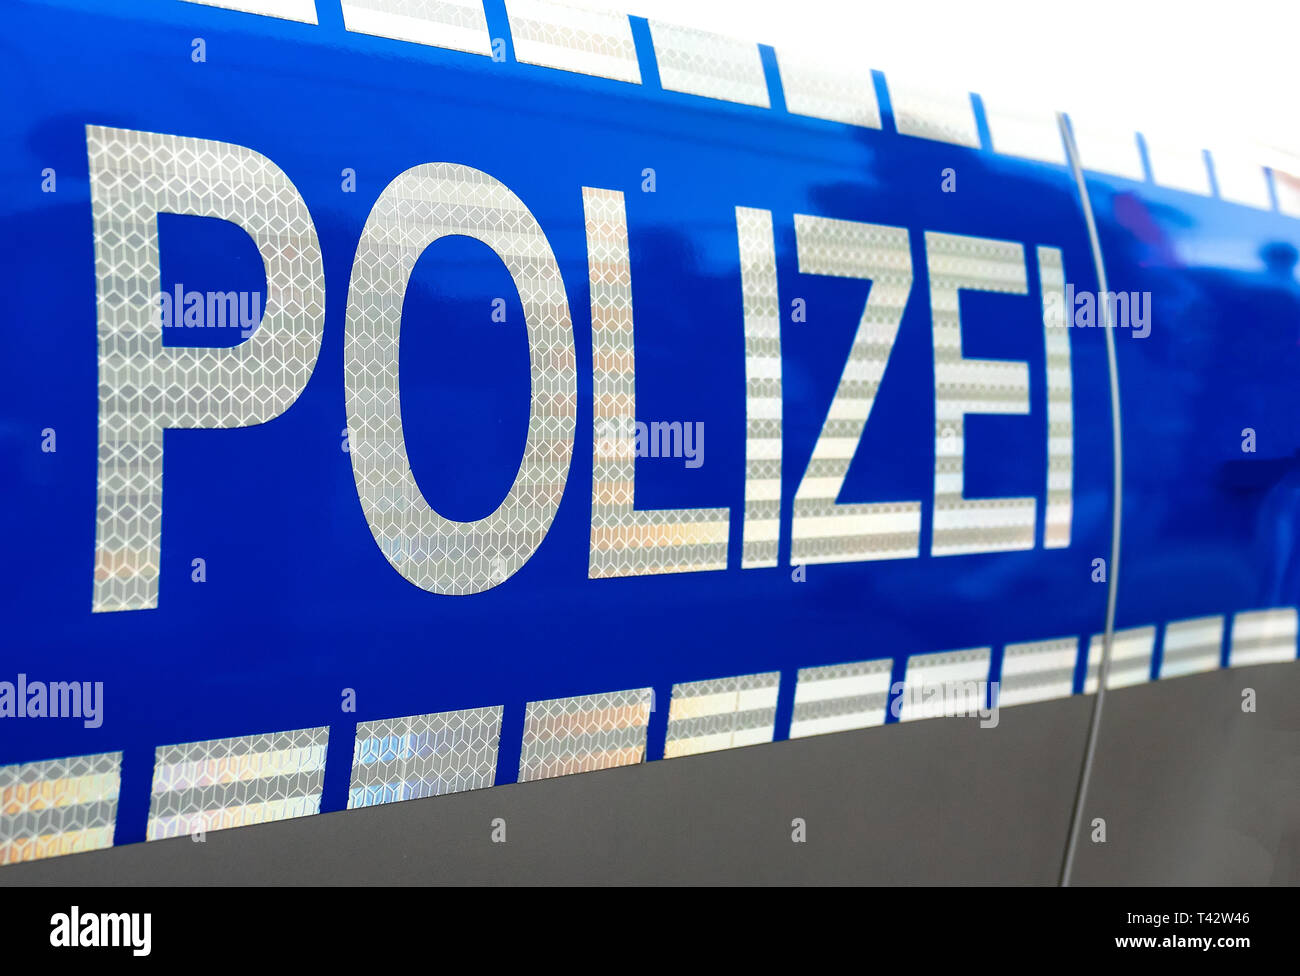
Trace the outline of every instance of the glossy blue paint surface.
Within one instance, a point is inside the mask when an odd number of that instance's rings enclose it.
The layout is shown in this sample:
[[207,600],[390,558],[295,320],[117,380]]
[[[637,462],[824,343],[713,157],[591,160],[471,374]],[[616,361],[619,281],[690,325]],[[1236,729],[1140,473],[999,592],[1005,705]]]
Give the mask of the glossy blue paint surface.
[[1123,550],[1116,625],[1125,626],[1250,608],[1294,605],[1300,587],[1296,517],[1300,507],[1300,290],[1295,275],[1300,229],[1295,219],[1241,205],[1142,184],[1089,181],[1112,289],[1150,292],[1154,319],[1150,335],[1140,340],[1117,332],[1124,451]]
[[[118,844],[142,839],[155,745],[319,725],[332,726],[323,810],[345,806],[355,721],[486,705],[505,705],[497,782],[515,779],[525,701],[652,685],[657,693],[646,755],[660,758],[672,683],[771,670],[783,672],[775,736],[787,735],[797,668],[890,657],[899,680],[907,654],[992,645],[996,675],[1002,644],[1101,631],[1107,588],[1091,580],[1093,559],[1110,555],[1112,467],[1109,386],[1102,330],[1073,330],[1075,517],[1069,549],[932,558],[934,385],[925,230],[1015,241],[1025,246],[1030,294],[963,296],[964,355],[1029,362],[1030,414],[967,421],[967,494],[1037,497],[1041,539],[1046,476],[1044,354],[1035,246],[1059,246],[1076,289],[1097,288],[1076,189],[1066,168],[896,134],[887,105],[883,131],[864,129],[661,90],[649,69],[642,87],[344,31],[336,2],[321,2],[318,26],[181,3],[13,5],[0,49],[0,126],[7,349],[0,366],[6,644],[0,676],[105,681],[106,717],[100,730],[56,719],[5,724],[0,764],[124,749]],[[560,262],[574,326],[578,374],[578,431],[565,494],[545,542],[516,576],[485,594],[455,597],[422,592],[387,565],[365,521],[344,451],[343,333],[350,268],[370,205],[396,175],[435,160],[472,165],[506,184],[534,213]],[[285,415],[252,429],[167,431],[159,609],[91,615],[97,429],[95,270],[84,127],[93,123],[246,145],[279,165],[304,197],[320,238],[326,277],[325,337],[312,379]],[[1121,626],[1296,602],[1297,284],[1276,247],[1268,271],[1254,266],[1263,247],[1297,243],[1294,221],[1132,184],[1093,182],[1112,287],[1153,292],[1152,335],[1119,339],[1126,481]],[[425,498],[451,518],[480,518],[499,505],[519,465],[530,391],[521,304],[503,264],[481,243],[449,238],[422,255],[405,300],[400,371],[407,450]],[[705,464],[647,458],[637,462],[636,503],[641,508],[730,506],[733,516],[727,571],[588,581],[592,435],[591,336],[582,186],[626,193],[636,323],[638,419],[703,422]],[[870,286],[864,281],[799,274],[794,242],[796,212],[908,228],[915,279],[899,338],[840,501],[923,500],[920,558],[811,567],[797,584],[788,565],[790,504],[829,405]],[[745,414],[743,317],[734,207],[773,211],[781,305],[805,299],[807,322],[783,324],[785,450],[781,566],[741,571]],[[221,290],[264,287],[252,244],[215,220],[162,218],[163,286]],[[1242,265],[1188,262],[1179,246],[1230,241]],[[1259,430],[1259,454],[1241,454],[1239,430]],[[192,558],[207,560],[207,583],[190,582]],[[45,427],[57,430],[57,454],[38,449]],[[357,690],[356,714],[339,710],[343,688]],[[45,167],[57,170],[58,192],[40,192]],[[191,62],[192,38],[206,39],[207,62]],[[643,68],[651,62],[644,24],[636,25]],[[500,7],[488,6],[493,35],[506,32]],[[957,193],[941,191],[943,169],[956,170]],[[506,300],[506,323],[491,321],[494,297]],[[356,193],[341,190],[344,168],[356,170]],[[641,192],[644,169],[655,169],[656,193]]]

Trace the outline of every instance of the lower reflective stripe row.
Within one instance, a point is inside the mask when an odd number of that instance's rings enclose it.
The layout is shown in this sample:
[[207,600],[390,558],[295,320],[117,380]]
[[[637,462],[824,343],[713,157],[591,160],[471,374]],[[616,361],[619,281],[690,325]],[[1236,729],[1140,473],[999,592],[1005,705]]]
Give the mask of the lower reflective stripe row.
[[[892,707],[901,722],[945,715],[977,715],[995,705],[1002,707],[1071,696],[1081,649],[1078,637],[1068,637],[1005,645],[996,686],[992,685],[992,647],[908,655],[900,694],[893,699],[893,658],[799,669],[789,736],[795,738],[882,725]],[[329,728],[321,727],[162,746],[156,752],[146,839],[153,840],[313,814],[320,811]],[[504,705],[358,723],[356,727],[349,809],[487,787],[494,785]],[[113,846],[120,783],[121,751],[0,767],[0,865]],[[527,703],[518,774],[520,782],[643,762],[654,693],[649,687]],[[673,758],[774,740],[780,672],[770,672],[674,684],[669,709],[663,757]],[[1158,670],[1155,666],[1156,626],[1121,629],[1114,633],[1108,689],[1220,668],[1226,617],[1219,615],[1167,622]],[[1236,613],[1226,665],[1236,667],[1294,660],[1297,654],[1297,610],[1282,608]],[[1084,692],[1097,689],[1103,646],[1102,634],[1088,640]]]

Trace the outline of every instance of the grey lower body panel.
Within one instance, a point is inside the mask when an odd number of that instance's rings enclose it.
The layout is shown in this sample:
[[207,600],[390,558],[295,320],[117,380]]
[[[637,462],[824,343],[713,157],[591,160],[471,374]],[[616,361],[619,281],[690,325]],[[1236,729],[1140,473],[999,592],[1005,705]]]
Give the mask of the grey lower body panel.
[[[202,844],[185,837],[0,868],[0,884],[664,884],[1055,884],[1058,880],[1092,697],[1073,698],[1003,709],[997,728],[981,729],[976,719],[925,720],[211,833]],[[1203,674],[1114,691],[1108,696],[1075,874],[1076,884],[1255,884],[1300,882],[1300,667],[1291,663]],[[1258,712],[1243,713],[1240,699],[1245,686],[1258,691]],[[1090,825],[1097,816],[1106,820],[1106,841],[1093,844]],[[505,821],[505,843],[493,842],[496,820]],[[803,821],[804,842],[794,841],[796,819]]]
[[[1075,868],[1073,884],[1180,885],[1217,884],[1221,885],[1300,884],[1300,664],[1288,662],[1182,677],[1108,693],[1084,821],[1085,829]],[[1090,824],[1098,817],[1106,821],[1106,843],[1091,843]],[[1256,712],[1242,711],[1244,689],[1256,692]]]

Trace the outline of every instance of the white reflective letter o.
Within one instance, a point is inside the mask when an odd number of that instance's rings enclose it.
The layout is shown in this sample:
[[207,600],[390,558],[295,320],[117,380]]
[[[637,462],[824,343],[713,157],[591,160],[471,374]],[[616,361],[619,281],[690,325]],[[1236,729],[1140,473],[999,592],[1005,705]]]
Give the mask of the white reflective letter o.
[[[483,172],[455,163],[430,163],[405,171],[387,186],[372,209],[361,236],[351,275],[345,339],[345,380],[353,472],[365,517],[383,554],[399,573],[422,589],[441,594],[469,594],[488,590],[511,576],[532,556],[549,529],[563,492],[572,455],[577,393],[573,331],[560,269],[542,229],[524,203],[504,185]],[[398,355],[403,298],[417,259],[431,243],[454,234],[484,242],[502,259],[518,290],[524,310],[530,354],[531,394],[527,441],[515,481],[498,509],[483,519],[460,523],[437,514],[422,496],[408,461],[400,415]]]

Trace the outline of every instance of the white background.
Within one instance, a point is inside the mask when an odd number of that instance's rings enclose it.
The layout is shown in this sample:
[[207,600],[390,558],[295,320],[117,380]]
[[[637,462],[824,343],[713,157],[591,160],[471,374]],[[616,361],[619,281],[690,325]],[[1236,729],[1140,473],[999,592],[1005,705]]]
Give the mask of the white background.
[[730,0],[569,0],[576,4],[662,19],[767,44],[819,51],[829,59],[864,59],[871,68],[904,73],[946,87],[1017,97],[1024,103],[1107,118],[1148,132],[1183,133],[1207,145],[1256,143],[1300,155],[1300,0],[1229,0],[1222,2],[1147,0],[1091,0],[1087,2],[1044,0]]

